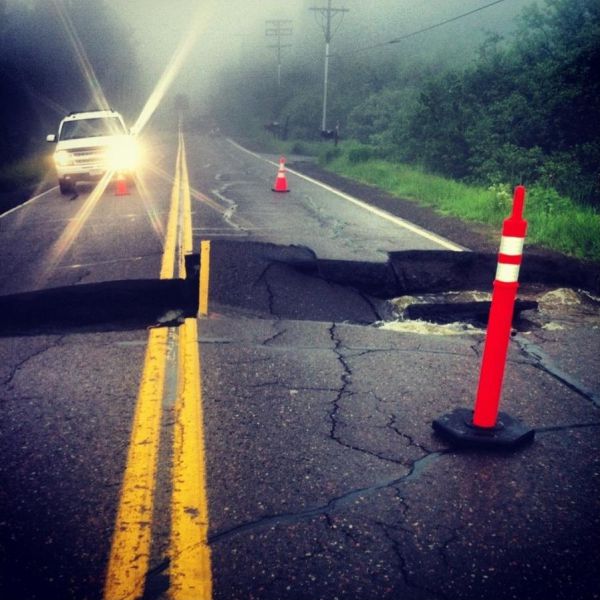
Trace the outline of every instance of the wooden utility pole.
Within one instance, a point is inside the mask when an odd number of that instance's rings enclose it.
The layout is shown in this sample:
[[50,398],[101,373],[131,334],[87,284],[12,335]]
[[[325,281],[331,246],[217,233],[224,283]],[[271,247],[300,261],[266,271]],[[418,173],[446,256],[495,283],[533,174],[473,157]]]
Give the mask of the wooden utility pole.
[[266,30],[265,35],[268,37],[276,37],[276,43],[267,47],[277,49],[277,76],[278,88],[281,84],[281,52],[283,48],[290,48],[292,44],[282,44],[282,37],[291,36],[293,32],[292,21],[283,19],[266,20]]

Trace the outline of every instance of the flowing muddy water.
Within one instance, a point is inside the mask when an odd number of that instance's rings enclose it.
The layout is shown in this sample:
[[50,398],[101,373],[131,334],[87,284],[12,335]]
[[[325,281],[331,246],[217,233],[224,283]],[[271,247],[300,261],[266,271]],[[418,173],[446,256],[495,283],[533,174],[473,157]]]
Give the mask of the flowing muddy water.
[[[391,300],[397,319],[380,324],[381,328],[400,332],[430,335],[484,335],[492,294],[487,292],[477,291],[462,291],[399,297]],[[539,329],[550,331],[562,330],[585,326],[596,329],[600,327],[600,299],[585,291],[566,288],[549,289],[545,287],[525,286],[519,291],[513,326],[517,331],[524,332]],[[418,313],[418,307],[427,308],[427,318],[411,318],[411,313]]]

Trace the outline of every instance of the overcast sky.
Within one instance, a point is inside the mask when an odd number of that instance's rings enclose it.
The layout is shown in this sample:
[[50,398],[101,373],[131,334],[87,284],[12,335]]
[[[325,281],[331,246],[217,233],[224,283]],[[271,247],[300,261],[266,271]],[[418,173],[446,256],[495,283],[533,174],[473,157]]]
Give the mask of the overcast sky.
[[[233,69],[243,73],[250,71],[260,76],[274,75],[276,51],[267,47],[275,40],[265,36],[266,21],[273,19],[289,19],[293,21],[293,34],[281,41],[293,46],[283,51],[283,68],[297,56],[316,64],[322,62],[324,51],[324,36],[315,14],[310,8],[327,6],[326,0],[128,0],[106,0],[131,28],[148,84],[152,85],[163,70],[199,11],[201,23],[194,48],[185,62],[173,87],[175,91],[188,91],[198,98],[204,89],[210,89],[214,78]],[[339,0],[333,0],[333,8],[348,8],[341,21],[339,14],[334,22],[337,29],[331,47],[331,52],[345,52],[383,42],[437,23],[491,3],[491,0]],[[461,56],[466,46],[475,47],[483,38],[483,31],[506,31],[513,19],[531,0],[505,0],[499,4],[402,43],[359,54],[364,61],[384,55],[406,56],[437,53],[446,56]]]
[[[274,42],[265,37],[265,22],[270,19],[293,19],[294,34],[284,42],[294,45],[288,52],[299,54],[323,53],[318,43],[324,37],[310,7],[326,6],[326,0],[171,0],[107,0],[132,28],[141,55],[149,66],[157,67],[165,63],[181,39],[199,6],[204,7],[207,15],[197,47],[206,53],[203,57],[207,64],[217,65],[230,60],[242,59],[251,63],[254,56],[258,62],[268,55],[267,45]],[[461,14],[490,3],[490,0],[354,0],[333,0],[333,7],[349,9],[332,42],[332,51],[365,46],[388,40]],[[529,0],[506,0],[502,3],[418,37],[413,41],[425,46],[435,40],[443,40],[450,47],[454,42],[459,48],[470,35],[480,36],[483,29],[493,31],[498,27],[505,28],[507,20],[519,13]],[[402,47],[392,46],[386,52],[402,52]]]

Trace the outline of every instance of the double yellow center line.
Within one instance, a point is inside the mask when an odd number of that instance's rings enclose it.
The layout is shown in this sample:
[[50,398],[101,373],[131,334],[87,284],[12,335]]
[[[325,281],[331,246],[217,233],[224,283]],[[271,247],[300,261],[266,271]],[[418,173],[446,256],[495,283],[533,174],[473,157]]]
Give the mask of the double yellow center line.
[[[179,329],[155,328],[150,330],[144,365],[137,401],[104,591],[104,600],[133,600],[142,597],[150,560],[157,466],[167,367],[167,354],[174,338],[177,344],[177,392],[172,453],[171,533],[169,551],[170,597],[174,600],[209,600],[212,595],[210,551],[208,544],[208,507],[206,485],[200,358],[197,334],[197,319],[187,318]],[[193,251],[190,191],[184,137],[180,132],[166,236],[160,274],[161,279],[186,278],[185,255]],[[208,292],[201,289],[201,297]]]

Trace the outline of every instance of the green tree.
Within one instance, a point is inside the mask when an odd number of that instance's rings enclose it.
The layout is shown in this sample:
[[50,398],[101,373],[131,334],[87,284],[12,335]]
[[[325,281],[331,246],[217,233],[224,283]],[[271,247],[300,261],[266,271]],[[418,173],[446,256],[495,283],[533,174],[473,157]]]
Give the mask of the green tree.
[[468,103],[464,102],[465,94],[464,83],[459,74],[449,73],[441,77],[428,81],[424,86],[419,99],[419,103],[409,123],[409,131],[413,156],[429,169],[455,177],[460,178],[468,175],[468,162],[470,155],[470,148],[465,137],[471,111]]
[[412,147],[409,155],[431,169],[455,177],[465,177],[486,182],[543,182],[576,199],[599,204],[600,110],[600,5],[596,0],[548,0],[543,7],[532,6],[523,13],[517,33],[512,41],[504,42],[497,36],[490,37],[483,47],[474,65],[425,82],[416,109],[406,122],[407,132],[404,136]]

